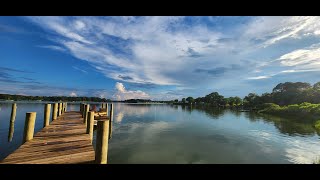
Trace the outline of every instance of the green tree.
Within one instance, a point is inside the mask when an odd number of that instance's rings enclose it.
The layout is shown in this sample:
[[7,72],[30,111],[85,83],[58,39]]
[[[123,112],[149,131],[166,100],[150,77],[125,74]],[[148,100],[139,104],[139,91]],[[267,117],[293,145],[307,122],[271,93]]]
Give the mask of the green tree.
[[310,84],[311,83],[299,82],[294,82],[296,83],[290,82],[286,82],[284,83],[279,83],[274,89],[273,87],[273,91],[274,93],[279,92],[296,91],[300,91],[305,90],[312,87]]
[[193,103],[194,102],[194,98],[193,97],[189,97],[185,99],[189,102],[187,103]]
[[313,85],[313,89],[318,90],[320,91],[320,82],[318,82]]
[[211,93],[205,96],[204,98],[204,102],[212,105],[215,106],[223,105],[224,103],[224,97],[220,95],[219,94],[218,92],[214,92],[212,93]]
[[242,99],[240,97],[236,96],[235,98],[234,96],[234,101],[235,105],[239,106],[240,105],[242,104]]
[[245,106],[253,108],[256,108],[260,103],[260,97],[255,93],[250,93],[246,96],[245,97],[243,101],[245,102],[243,102]]
[[182,103],[186,103],[186,99],[184,98],[182,98]]

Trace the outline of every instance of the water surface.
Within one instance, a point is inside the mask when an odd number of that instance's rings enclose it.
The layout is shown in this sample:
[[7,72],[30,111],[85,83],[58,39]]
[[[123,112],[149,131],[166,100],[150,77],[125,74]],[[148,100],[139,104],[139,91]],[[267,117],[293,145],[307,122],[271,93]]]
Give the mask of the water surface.
[[[298,121],[248,112],[239,112],[230,110],[204,109],[191,108],[184,106],[176,106],[161,104],[146,105],[140,104],[122,104],[114,103],[114,111],[113,134],[112,138],[109,142],[108,163],[112,164],[125,163],[225,163],[312,163],[320,157],[320,147],[319,136],[316,131],[310,123],[302,123]],[[43,123],[43,115],[44,103],[18,103],[17,116],[15,123],[15,131],[12,141],[8,143],[8,135],[10,120],[11,104],[5,103],[0,103],[0,158],[1,160],[21,145],[23,133],[23,129],[25,113],[31,111],[37,112],[35,132],[39,131],[42,127]],[[80,105],[68,103],[68,110],[78,110]]]

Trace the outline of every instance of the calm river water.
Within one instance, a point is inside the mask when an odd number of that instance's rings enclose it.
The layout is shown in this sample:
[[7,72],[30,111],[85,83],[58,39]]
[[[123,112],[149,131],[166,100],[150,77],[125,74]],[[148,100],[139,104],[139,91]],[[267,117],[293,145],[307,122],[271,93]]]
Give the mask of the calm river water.
[[[316,161],[320,158],[320,145],[319,136],[311,124],[305,123],[301,123],[292,120],[269,116],[248,112],[238,112],[230,110],[204,109],[199,109],[180,106],[176,106],[161,104],[146,105],[140,104],[126,104],[114,103],[114,112],[113,135],[109,142],[108,163],[112,164],[127,163],[183,163],[213,163],[312,163]],[[14,134],[12,141],[8,143],[8,134],[10,121],[11,103],[0,102],[0,160],[4,158],[20,146],[22,142],[25,114],[32,111],[37,112],[35,132],[39,131],[43,125],[43,115],[44,103],[29,103],[18,102]],[[79,104],[72,104],[68,103],[68,110],[79,110]]]

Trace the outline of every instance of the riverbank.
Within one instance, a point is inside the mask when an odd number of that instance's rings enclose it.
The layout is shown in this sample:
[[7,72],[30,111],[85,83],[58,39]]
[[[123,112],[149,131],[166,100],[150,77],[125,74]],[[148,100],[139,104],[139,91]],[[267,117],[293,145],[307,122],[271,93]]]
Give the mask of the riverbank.
[[264,104],[262,110],[257,111],[260,113],[275,115],[283,117],[289,117],[293,118],[298,119],[301,121],[313,122],[316,129],[320,130],[320,104],[313,104],[305,102],[304,103],[298,104],[294,104],[286,106],[280,106],[276,104],[272,103],[268,103]]

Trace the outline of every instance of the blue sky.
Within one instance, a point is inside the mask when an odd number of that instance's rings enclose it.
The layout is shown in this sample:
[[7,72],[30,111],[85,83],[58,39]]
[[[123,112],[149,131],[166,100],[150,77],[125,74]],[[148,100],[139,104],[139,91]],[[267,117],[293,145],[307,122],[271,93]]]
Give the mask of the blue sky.
[[225,96],[238,96],[243,97],[251,92],[259,93],[270,92],[274,86],[281,82],[298,81],[313,83],[320,81],[320,17],[83,17],[0,17],[0,93],[31,95],[97,96],[113,99],[146,98],[157,100],[168,100],[190,96],[199,97],[216,91]]

